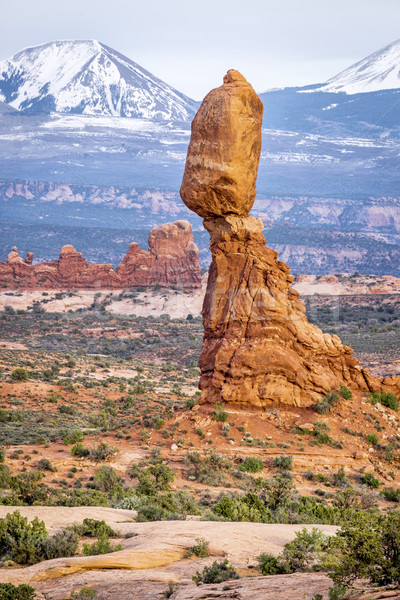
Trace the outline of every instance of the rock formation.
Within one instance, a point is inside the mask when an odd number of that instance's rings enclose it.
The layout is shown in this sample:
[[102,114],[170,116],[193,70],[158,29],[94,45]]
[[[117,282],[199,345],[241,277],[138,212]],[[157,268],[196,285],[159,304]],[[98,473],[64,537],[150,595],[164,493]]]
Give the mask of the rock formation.
[[[342,344],[338,336],[326,334],[306,320],[304,305],[298,300],[298,293],[291,286],[293,279],[287,265],[277,259],[277,253],[265,246],[262,221],[249,215],[256,193],[255,185],[261,142],[262,104],[251,86],[239,72],[231,70],[225,77],[223,85],[207,94],[193,121],[191,136],[180,195],[188,207],[204,218],[204,226],[210,234],[212,258],[203,310],[204,340],[200,358],[202,401],[210,402],[222,401],[263,407],[278,403],[300,406],[311,405],[329,390],[336,389],[342,384],[357,390],[375,390],[381,387],[382,381],[373,378],[352,355],[352,349]],[[399,382],[387,380],[392,389],[400,391]]]
[[193,241],[192,228],[188,221],[177,221],[156,227],[149,234],[148,251],[141,250],[136,243],[131,243],[128,252],[115,271],[111,264],[88,264],[81,254],[71,245],[66,245],[61,248],[60,257],[55,261],[33,265],[33,254],[28,252],[25,261],[20,257],[15,246],[8,256],[6,263],[0,262],[0,287],[26,289],[42,288],[47,289],[51,288],[112,289],[159,285],[165,287],[175,286],[182,289],[193,290],[201,288],[201,277],[198,259],[198,250]]

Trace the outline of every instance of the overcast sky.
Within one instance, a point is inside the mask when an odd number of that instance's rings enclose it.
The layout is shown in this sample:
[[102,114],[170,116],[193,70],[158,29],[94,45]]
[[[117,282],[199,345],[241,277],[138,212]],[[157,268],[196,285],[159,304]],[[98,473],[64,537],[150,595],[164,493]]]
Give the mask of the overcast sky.
[[240,70],[259,92],[275,87],[323,82],[356,61],[400,38],[400,0],[120,0],[9,0],[0,10],[0,16],[3,24],[0,42],[0,59],[8,58],[24,47],[58,39],[96,39],[121,52],[168,83],[195,99],[200,99],[212,88],[221,84],[223,75],[230,67]]

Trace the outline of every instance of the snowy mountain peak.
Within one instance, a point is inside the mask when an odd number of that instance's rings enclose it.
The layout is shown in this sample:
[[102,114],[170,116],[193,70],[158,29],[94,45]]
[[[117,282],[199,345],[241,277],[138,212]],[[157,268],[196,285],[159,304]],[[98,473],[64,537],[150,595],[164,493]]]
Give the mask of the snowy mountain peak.
[[165,120],[188,119],[194,114],[196,103],[168,85],[126,57],[109,47],[95,40],[61,40],[27,48],[19,52],[10,59],[0,62],[0,100],[22,111],[73,113],[95,115],[121,116]]
[[319,91],[330,92],[344,92],[348,94],[353,94],[400,88],[400,40],[398,40],[363,59],[327,81],[325,85],[317,90]]

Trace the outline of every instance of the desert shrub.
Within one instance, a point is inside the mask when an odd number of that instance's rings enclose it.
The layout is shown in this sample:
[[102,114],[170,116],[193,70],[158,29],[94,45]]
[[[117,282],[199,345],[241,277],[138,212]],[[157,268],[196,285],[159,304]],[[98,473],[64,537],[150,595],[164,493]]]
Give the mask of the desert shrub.
[[82,549],[83,554],[87,556],[93,555],[106,554],[113,552],[120,551],[122,548],[121,544],[113,545],[107,535],[103,534],[92,544],[84,543]]
[[219,516],[229,521],[263,522],[268,523],[272,522],[272,516],[265,503],[255,492],[250,492],[243,496],[235,495],[227,495],[223,494],[213,508],[213,512]]
[[327,542],[328,538],[318,529],[313,527],[310,533],[305,527],[295,534],[295,540],[286,544],[282,553],[282,559],[286,567],[286,572],[290,572],[310,570],[313,568],[318,568],[328,547]]
[[396,502],[400,502],[400,489],[395,490],[391,487],[384,489],[381,493],[385,498],[387,501]]
[[112,537],[116,537],[116,532],[103,520],[98,520],[89,518],[85,518],[81,525],[75,525],[71,526],[72,530],[76,532],[78,535],[86,537],[99,537],[103,536]]
[[330,575],[335,583],[346,586],[350,585],[357,579],[365,579],[374,584],[383,585],[400,584],[400,513],[391,510],[386,516],[375,512],[358,511],[343,522],[342,527],[331,542],[331,546],[337,557]]
[[379,488],[381,484],[380,480],[374,476],[372,472],[368,472],[364,474],[362,478],[362,482],[369,487],[375,489]]
[[393,393],[389,392],[371,392],[368,396],[370,402],[375,405],[375,404],[379,403],[386,407],[391,409],[395,411],[399,411],[399,401],[397,397]]
[[69,529],[66,529],[49,537],[48,537],[42,541],[41,548],[44,559],[52,559],[62,557],[69,557],[74,555],[77,550],[79,538],[77,534]]
[[209,556],[209,541],[204,538],[196,538],[196,543],[192,547],[187,550],[184,556],[186,558],[190,558],[193,554],[198,557],[203,558]]
[[282,470],[291,470],[292,468],[293,456],[282,455],[280,456],[275,458],[274,461],[274,466],[279,468]]
[[70,490],[66,490],[62,492],[58,492],[57,496],[54,499],[54,504],[58,506],[68,506],[72,507],[83,506],[110,506],[108,495],[104,492],[93,489],[72,489]]
[[378,445],[379,441],[377,434],[373,433],[368,433],[366,437],[369,444],[374,445]]
[[107,444],[102,441],[95,449],[91,450],[90,455],[91,458],[96,461],[101,461],[106,460],[116,454],[118,450],[114,447]]
[[175,475],[173,470],[165,464],[159,461],[158,463],[151,465],[145,469],[137,473],[139,484],[135,491],[140,495],[150,495],[155,494],[159,491],[166,491],[170,489],[170,484],[174,481]]
[[5,450],[2,448],[0,448],[0,463],[3,463],[5,459]]
[[237,573],[233,567],[229,564],[228,559],[226,559],[219,563],[215,560],[211,566],[205,566],[202,572],[197,571],[196,574],[191,579],[198,585],[201,583],[209,584],[216,583],[221,583],[233,579],[238,579],[239,577]]
[[84,434],[79,430],[77,429],[73,429],[75,430],[71,430],[64,434],[63,439],[63,440],[66,445],[73,444],[77,444],[78,442],[82,442],[84,438]]
[[8,466],[4,464],[0,464],[0,489],[5,489],[9,488],[11,480],[10,470]]
[[252,457],[246,457],[241,463],[239,466],[239,470],[241,471],[254,473],[259,471],[263,469],[264,468],[264,464],[262,460],[263,459]]
[[220,485],[226,482],[227,474],[233,470],[233,463],[213,450],[204,455],[202,459],[198,452],[192,452],[187,454],[185,460],[187,478],[209,485]]
[[78,442],[71,449],[71,454],[74,456],[81,458],[89,456],[90,452],[90,450],[84,447],[82,443]]
[[341,397],[346,400],[352,400],[353,396],[352,392],[344,385],[342,384],[340,384],[338,392]]
[[333,408],[337,402],[339,398],[338,392],[334,391],[328,391],[321,401],[315,405],[315,410],[320,414],[325,414]]
[[103,466],[98,469],[98,471],[94,474],[93,481],[96,489],[103,492],[109,493],[115,491],[119,491],[122,480],[118,475],[116,471],[112,467],[108,466]]
[[200,508],[192,495],[184,491],[170,492],[144,497],[142,502],[138,508],[136,520],[139,522],[147,521],[168,520],[178,520],[185,519],[187,515],[197,515],[201,514]]
[[61,414],[74,415],[76,411],[74,407],[70,405],[65,405],[67,404],[58,406],[58,410]]
[[226,412],[222,410],[222,404],[218,402],[215,406],[215,410],[212,414],[213,419],[218,422],[226,422],[229,416],[230,415]]
[[39,521],[36,517],[30,524],[27,518],[22,516],[17,510],[13,513],[8,513],[4,519],[0,519],[0,542],[1,556],[2,560],[12,560],[20,564],[33,564],[39,561],[42,556],[41,545],[48,535],[43,521]]
[[269,553],[261,553],[257,558],[258,563],[258,567],[261,571],[262,575],[266,576],[271,575],[283,574],[287,572],[284,563],[277,557]]
[[28,375],[25,369],[23,368],[17,368],[12,371],[11,376],[11,377],[13,381],[25,381],[28,379]]
[[48,471],[52,472],[56,471],[56,468],[51,464],[50,460],[46,458],[43,458],[38,461],[37,466],[38,470],[43,471]]
[[349,481],[346,477],[345,472],[343,467],[340,467],[337,473],[334,473],[332,477],[332,483],[337,487],[345,487],[349,485]]
[[10,583],[0,583],[0,600],[33,600],[37,597],[35,591],[30,585],[23,584],[16,586]]
[[78,592],[72,592],[71,597],[70,595],[70,600],[96,600],[98,597],[96,591],[92,588],[85,586]]

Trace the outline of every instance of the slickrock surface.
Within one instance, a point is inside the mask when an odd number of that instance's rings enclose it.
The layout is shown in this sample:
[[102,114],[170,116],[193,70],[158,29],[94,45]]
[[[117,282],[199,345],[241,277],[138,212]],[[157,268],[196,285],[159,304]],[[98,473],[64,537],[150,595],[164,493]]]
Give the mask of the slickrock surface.
[[[210,522],[204,521],[171,521],[138,523],[132,522],[135,512],[113,509],[94,508],[93,518],[102,518],[122,535],[135,534],[130,538],[122,540],[122,551],[105,555],[54,559],[23,568],[2,568],[0,574],[0,580],[15,583],[29,583],[48,600],[63,600],[74,590],[78,590],[85,585],[91,586],[98,592],[100,600],[146,599],[162,597],[169,581],[176,582],[176,598],[184,599],[211,598],[240,598],[265,599],[285,598],[289,596],[276,596],[278,588],[288,593],[290,588],[310,592],[310,599],[314,593],[326,592],[331,582],[325,575],[317,574],[274,578],[268,577],[251,577],[259,573],[247,567],[256,564],[256,557],[262,552],[280,553],[287,542],[291,541],[303,525]],[[31,520],[35,515],[44,520],[49,531],[54,532],[72,523],[80,523],[88,509],[63,507],[20,507],[21,512]],[[219,585],[196,587],[190,579],[197,571],[217,560],[226,558],[238,569],[239,573],[250,577]],[[184,558],[185,551],[193,545],[197,537],[205,537],[210,543],[210,556],[206,558]],[[337,528],[333,526],[318,525],[326,535],[333,535]],[[14,511],[14,507],[1,507],[1,515]],[[231,588],[231,595],[226,595],[226,584]]]
[[136,243],[131,243],[128,252],[115,272],[111,264],[88,264],[84,257],[71,244],[61,247],[60,258],[55,261],[32,265],[33,254],[29,251],[25,260],[20,257],[16,247],[9,253],[6,263],[0,262],[0,287],[10,289],[50,289],[59,288],[64,289],[73,287],[83,289],[119,289],[127,287],[152,286],[156,284],[165,287],[175,286],[181,288],[191,290],[201,289],[201,278],[198,257],[198,249],[193,240],[192,228],[189,222],[181,220],[156,227],[149,234],[148,251],[141,250]]
[[[200,360],[202,401],[214,403],[220,401],[264,407],[274,404],[310,406],[327,392],[344,384],[356,391],[378,390],[382,385],[382,380],[374,379],[352,355],[352,349],[342,344],[338,336],[326,334],[306,320],[304,305],[298,300],[298,292],[291,287],[293,280],[288,266],[277,259],[277,253],[265,246],[266,241],[262,234],[263,223],[248,214],[254,202],[255,186],[260,149],[262,106],[254,91],[241,74],[229,70],[222,86],[210,92],[204,100],[192,124],[192,133],[180,195],[189,208],[204,217],[204,226],[210,234],[212,258],[203,310],[204,338]],[[385,381],[388,390],[400,392],[400,379],[390,378]]]

